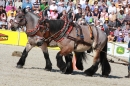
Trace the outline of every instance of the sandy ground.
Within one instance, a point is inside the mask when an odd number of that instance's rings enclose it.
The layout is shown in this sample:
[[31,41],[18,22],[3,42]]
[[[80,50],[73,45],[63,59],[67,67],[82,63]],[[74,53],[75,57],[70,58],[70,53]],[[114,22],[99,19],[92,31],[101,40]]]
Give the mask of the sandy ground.
[[[18,51],[23,51],[24,47],[17,46],[3,45],[0,44],[0,82],[0,86],[130,86],[130,79],[128,78],[124,78],[125,75],[127,75],[127,66],[116,64],[111,63],[111,66],[112,70],[110,76],[107,78],[100,77],[101,75],[101,71],[100,67],[96,74],[95,73],[94,77],[88,77],[83,75],[83,71],[79,71],[75,70],[73,73],[68,75],[62,74],[60,72],[56,65],[56,61],[55,56],[57,52],[57,50],[53,50],[49,49],[49,51],[51,59],[53,66],[53,70],[50,72],[44,70],[45,65],[45,61],[41,50],[38,48],[37,47],[32,49],[29,54],[27,58],[26,63],[23,69],[18,69],[15,67],[17,62],[19,59],[19,57],[15,57],[11,56],[12,52],[17,50]],[[88,56],[87,62],[84,62],[84,70],[91,66],[92,62],[92,57]]]

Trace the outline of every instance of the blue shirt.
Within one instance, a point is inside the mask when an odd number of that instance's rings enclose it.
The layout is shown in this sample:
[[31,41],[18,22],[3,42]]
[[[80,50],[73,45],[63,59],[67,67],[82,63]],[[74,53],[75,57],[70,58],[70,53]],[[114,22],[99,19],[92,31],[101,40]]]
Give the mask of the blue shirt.
[[31,10],[32,8],[32,3],[28,2],[30,3],[26,3],[26,2],[22,4],[22,9],[27,8],[25,7],[29,6]]

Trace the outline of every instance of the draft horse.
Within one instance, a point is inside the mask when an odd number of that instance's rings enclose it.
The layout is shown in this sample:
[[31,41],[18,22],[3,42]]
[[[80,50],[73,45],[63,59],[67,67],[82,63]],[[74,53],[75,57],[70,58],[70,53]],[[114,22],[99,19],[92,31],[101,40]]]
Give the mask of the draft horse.
[[[45,42],[41,44],[39,41],[42,41],[40,40],[44,38],[46,39],[49,35],[50,37],[50,33],[49,30],[45,29],[43,29],[44,27],[42,24],[42,19],[44,19],[44,14],[45,10],[44,12],[40,12],[39,16],[38,16],[35,14],[31,12],[26,12],[26,10],[24,9],[21,11],[22,13],[17,14],[15,18],[13,23],[11,23],[11,27],[13,30],[17,30],[19,27],[24,26],[26,27],[26,33],[28,37],[28,42],[23,52],[21,57],[18,62],[16,67],[18,68],[22,68],[24,66],[26,58],[29,52],[33,47],[37,46],[41,48],[43,52],[45,60],[46,60],[46,64],[45,69],[46,70],[50,71],[52,68],[52,64],[49,57],[48,49],[47,47],[51,40],[43,41]],[[60,67],[63,73],[64,68],[65,69],[64,73],[68,74],[72,72],[73,71],[72,66],[72,55],[71,53],[65,56],[66,63],[64,63],[65,67]],[[69,66],[66,66],[67,65]]]
[[85,59],[85,51],[90,49],[92,48],[94,55],[93,63],[92,66],[84,71],[85,75],[92,76],[98,70],[98,66],[100,62],[102,69],[102,76],[106,77],[110,74],[111,70],[110,64],[109,63],[107,59],[107,35],[101,29],[94,27],[96,26],[85,25],[81,25],[81,26],[72,22],[68,22],[68,20],[67,19],[63,20],[64,19],[54,20],[50,20],[46,19],[43,24],[44,28],[44,30],[49,30],[50,34],[49,36],[45,38],[38,42],[42,43],[41,44],[48,40],[52,40],[56,41],[59,47],[60,47],[60,51],[58,52],[56,57],[57,61],[57,65],[60,70],[62,71],[66,71],[66,65],[63,60],[62,57],[63,56],[67,56],[69,53],[74,52],[77,60],[76,65],[79,70],[83,70],[82,60]]
[[[15,30],[16,30],[21,27],[25,26],[26,28],[26,33],[28,38],[28,42],[25,48],[22,53],[22,55],[18,62],[17,61],[17,66],[15,67],[19,68],[23,68],[24,64],[25,64],[26,58],[27,57],[29,52],[32,48],[36,46],[40,47],[44,55],[44,57],[46,61],[46,63],[45,70],[50,71],[52,70],[52,63],[51,63],[47,47],[49,43],[49,41],[44,42],[41,46],[37,46],[39,45],[37,44],[39,40],[43,38],[43,32],[45,36],[47,33],[48,35],[48,31],[47,30],[45,34],[44,32],[45,30],[40,29],[43,27],[39,25],[41,24],[38,22],[42,20],[41,18],[43,17],[40,17],[35,14],[31,12],[26,12],[25,8],[23,11],[22,9],[22,12],[17,14],[15,18],[13,23],[11,23],[11,28]],[[41,13],[40,16],[42,16]]]

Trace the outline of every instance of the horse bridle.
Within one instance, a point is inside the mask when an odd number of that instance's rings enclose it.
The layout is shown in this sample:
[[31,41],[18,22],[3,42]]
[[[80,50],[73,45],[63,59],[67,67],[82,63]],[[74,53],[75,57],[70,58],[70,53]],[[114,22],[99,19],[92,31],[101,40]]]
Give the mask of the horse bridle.
[[[19,25],[21,20],[25,20],[25,24],[22,26],[26,26],[27,22],[25,16],[25,14],[21,13],[23,17],[24,18],[20,18],[20,21],[16,21],[18,20],[14,19],[14,22]],[[18,13],[16,16],[17,18]],[[19,12],[19,14],[20,14],[20,13]]]

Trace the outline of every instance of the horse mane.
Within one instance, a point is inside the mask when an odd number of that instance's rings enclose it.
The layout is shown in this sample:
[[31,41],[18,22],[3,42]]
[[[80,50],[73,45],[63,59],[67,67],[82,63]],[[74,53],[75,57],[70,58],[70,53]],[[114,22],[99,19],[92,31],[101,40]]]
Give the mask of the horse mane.
[[54,34],[55,33],[62,29],[64,25],[65,21],[61,19],[56,19],[58,20],[45,20],[46,23],[49,23],[49,28],[50,32]]

